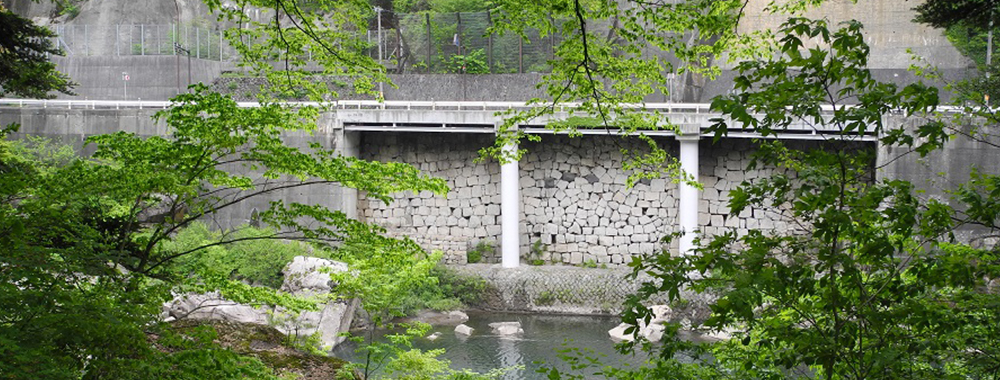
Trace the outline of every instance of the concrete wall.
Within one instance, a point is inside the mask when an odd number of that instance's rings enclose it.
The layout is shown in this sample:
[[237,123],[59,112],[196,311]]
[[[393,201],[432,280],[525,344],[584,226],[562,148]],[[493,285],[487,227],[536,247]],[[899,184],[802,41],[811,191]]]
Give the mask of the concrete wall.
[[[659,241],[661,237],[677,229],[677,185],[664,179],[642,181],[632,188],[626,186],[627,172],[622,169],[621,147],[643,152],[643,144],[635,140],[604,136],[581,137],[545,136],[542,142],[522,145],[529,152],[520,160],[521,216],[521,257],[524,262],[537,259],[550,263],[580,264],[591,260],[594,264],[624,265],[635,255],[648,254],[664,248]],[[492,143],[492,136],[441,134],[366,133],[362,138],[362,158],[410,163],[430,175],[446,179],[451,189],[446,199],[425,194],[399,193],[389,205],[374,201],[362,201],[359,212],[369,221],[384,225],[391,234],[411,237],[425,248],[443,250],[447,263],[464,263],[468,251],[481,241],[490,242],[496,247],[500,241],[499,167],[495,162],[473,163],[478,149]],[[754,149],[749,140],[727,139],[713,145],[708,139],[701,142],[699,175],[704,187],[699,205],[699,223],[704,233],[713,234],[731,230],[744,234],[750,227],[786,231],[794,227],[781,214],[760,210],[746,210],[735,218],[728,218],[728,192],[744,180],[750,180],[770,174],[769,170],[744,170]],[[659,142],[676,155],[677,143],[670,139]],[[498,250],[483,257],[486,262],[500,262]],[[804,150],[813,147],[812,143],[791,143]]]
[[[820,6],[807,12],[802,16],[814,19],[828,19],[831,30],[837,28],[838,23],[853,19],[863,23],[865,40],[871,46],[870,69],[905,69],[912,63],[908,49],[918,56],[925,58],[929,63],[942,69],[959,69],[968,67],[970,62],[955,49],[943,34],[943,30],[912,22],[916,15],[912,9],[919,5],[922,1],[877,0],[860,1],[846,0],[827,0]],[[743,32],[768,29],[777,31],[789,16],[764,13],[764,9],[771,4],[772,0],[750,0],[746,8],[744,20],[740,28]]]
[[[441,101],[515,101],[522,102],[532,98],[544,96],[544,91],[535,87],[541,81],[541,74],[505,74],[483,75],[433,74],[398,74],[389,76],[395,86],[384,84],[384,96],[386,100]],[[243,78],[230,77],[217,79],[213,85],[213,90],[234,95],[237,100],[255,101],[254,95],[266,81],[261,78]],[[353,93],[351,87],[332,86],[341,99],[375,99],[371,96],[364,96]],[[342,78],[337,83],[347,83],[350,79]]]
[[[142,137],[167,136],[170,129],[163,123],[155,123],[151,118],[155,110],[104,110],[4,108],[0,114],[0,125],[6,126],[15,123],[21,124],[20,131],[12,137],[20,138],[26,135],[43,136],[72,146],[85,155],[92,154],[96,148],[93,144],[85,145],[85,139],[90,136],[124,131],[135,133]],[[228,228],[247,223],[254,208],[260,211],[268,209],[270,201],[279,199],[289,203],[319,204],[335,210],[343,209],[342,201],[345,190],[336,185],[316,185],[276,191],[266,196],[254,197],[227,208],[205,219],[213,227]],[[288,133],[283,137],[289,145],[302,148],[307,147],[309,142],[317,142],[330,149],[343,145],[343,133],[324,124],[314,135],[303,132]],[[234,174],[242,174],[254,178],[260,178],[258,174],[245,167],[230,166],[225,169]],[[221,196],[236,196],[235,191]]]
[[[57,64],[57,69],[79,84],[75,88],[76,96],[60,95],[59,99],[128,100],[166,100],[181,92],[186,92],[188,84],[201,82],[210,83],[218,77],[227,63],[175,56],[113,56],[91,57],[53,57],[52,61]],[[127,84],[127,92],[122,77],[122,72],[127,72],[130,79]],[[189,62],[190,66],[190,82],[188,75]]]
[[[954,200],[949,192],[954,190],[961,184],[969,182],[972,171],[977,169],[981,174],[1000,175],[1000,134],[1000,127],[993,125],[984,125],[984,120],[972,120],[966,119],[952,132],[953,138],[948,141],[942,149],[937,150],[922,158],[907,148],[881,146],[878,153],[877,176],[881,179],[897,179],[909,181],[919,190],[917,197],[940,200],[962,210],[962,205]],[[964,225],[954,231],[960,240],[976,242],[988,230],[977,226]],[[915,133],[917,127],[927,122],[918,118],[907,118],[897,115],[887,118],[887,122],[894,127],[901,126]]]

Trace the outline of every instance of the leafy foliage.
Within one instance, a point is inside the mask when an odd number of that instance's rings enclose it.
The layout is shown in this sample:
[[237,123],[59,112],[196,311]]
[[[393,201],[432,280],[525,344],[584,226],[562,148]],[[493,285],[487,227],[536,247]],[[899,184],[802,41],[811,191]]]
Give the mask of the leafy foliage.
[[[369,43],[362,38],[370,17],[374,17],[374,9],[364,0],[335,1],[319,0],[304,2],[284,0],[241,0],[224,3],[218,0],[205,0],[208,7],[219,15],[219,19],[245,25],[249,24],[250,28],[234,28],[226,31],[225,38],[236,50],[240,61],[239,65],[248,69],[250,74],[267,78],[272,92],[279,94],[304,93],[310,100],[321,101],[338,96],[336,88],[320,81],[311,81],[309,77],[316,74],[350,78],[356,92],[378,95],[375,83],[389,83],[385,68],[366,54]],[[247,8],[263,9],[275,16],[262,20],[249,20],[242,11]],[[268,92],[260,92],[264,98],[268,98]],[[320,69],[310,66],[310,62],[317,64]]]
[[209,230],[207,225],[201,222],[194,222],[176,234],[171,241],[165,242],[162,246],[164,250],[180,252],[206,246],[218,241],[224,236],[237,242],[224,245],[215,245],[179,258],[176,264],[178,272],[186,274],[198,273],[209,267],[217,273],[229,274],[231,279],[247,282],[254,285],[261,285],[276,289],[280,287],[283,281],[282,269],[297,256],[306,256],[330,258],[329,250],[313,248],[304,243],[295,241],[263,240],[255,239],[272,235],[276,231],[243,226],[232,231],[218,232]]
[[[952,243],[951,232],[962,220],[956,211],[942,201],[918,199],[912,185],[904,181],[874,179],[871,152],[852,143],[866,136],[879,136],[879,145],[907,148],[922,156],[943,145],[949,137],[942,123],[931,119],[911,130],[884,125],[882,115],[891,110],[919,116],[937,105],[936,90],[917,83],[903,88],[874,81],[866,67],[867,51],[857,22],[831,33],[823,22],[790,18],[781,31],[782,58],[740,63],[736,94],[715,99],[712,106],[743,127],[768,137],[796,122],[839,131],[815,149],[797,150],[778,140],[761,141],[750,167],[778,168],[771,177],[742,184],[729,195],[732,216],[751,207],[767,209],[799,222],[804,228],[788,231],[750,229],[746,234],[727,233],[702,239],[695,255],[674,257],[666,253],[632,261],[636,273],[647,272],[657,280],[646,283],[631,300],[624,319],[634,324],[652,316],[641,303],[653,294],[665,293],[674,301],[690,291],[711,294],[711,316],[700,328],[733,332],[734,340],[710,345],[671,340],[661,348],[654,372],[667,367],[702,378],[825,378],[829,379],[920,378],[994,378],[990,343],[998,339],[995,329],[972,316],[994,316],[996,295],[983,293],[984,279],[997,277],[995,252]],[[711,353],[717,360],[693,365],[675,362],[674,354],[685,351],[694,356]],[[715,127],[717,137],[724,137],[729,126],[721,118]],[[833,116],[820,117],[820,106],[830,104]],[[819,45],[806,49],[803,42],[807,38],[818,39]],[[975,220],[991,222],[996,215],[988,212]],[[676,337],[676,327],[666,330]]]
[[477,49],[462,55],[454,55],[450,56],[446,68],[449,73],[470,74],[487,74],[491,72],[487,63],[483,49]]
[[956,82],[954,86],[959,101],[969,101],[977,103],[989,103],[988,99],[1000,97],[1000,88],[994,74],[998,72],[997,65],[987,61],[988,50],[997,50],[997,40],[990,48],[988,35],[991,24],[991,19],[998,10],[996,1],[986,0],[971,0],[949,1],[930,0],[913,9],[918,13],[914,21],[945,30],[945,35],[956,49],[975,63],[979,70],[979,74]]
[[997,4],[992,0],[927,0],[913,9],[918,13],[914,21],[927,24],[937,28],[947,28],[958,25],[979,28],[985,28],[990,22],[991,13],[996,10]]
[[53,32],[13,13],[0,5],[0,98],[10,95],[29,98],[51,98],[50,92],[55,91],[73,95],[71,88],[75,85],[66,75],[56,71],[54,63],[49,62],[48,54],[62,55],[61,50],[54,46],[50,38],[55,36]]
[[[336,182],[366,190],[375,199],[389,200],[389,193],[405,189],[445,192],[444,181],[423,176],[410,166],[345,158],[314,145],[308,151],[283,145],[281,133],[314,129],[315,109],[293,110],[274,104],[240,109],[234,101],[218,94],[207,94],[201,86],[178,98],[174,107],[157,115],[173,133],[167,137],[142,138],[123,132],[91,137],[88,141],[97,145],[94,159],[82,159],[63,149],[36,140],[21,141],[0,140],[0,299],[7,306],[0,311],[0,350],[11,359],[0,364],[0,372],[15,378],[161,378],[150,374],[155,354],[145,338],[150,327],[156,324],[162,303],[172,297],[171,291],[221,291],[227,299],[250,304],[279,304],[291,310],[308,310],[316,305],[263,287],[254,287],[235,280],[225,268],[177,260],[197,253],[222,263],[236,259],[211,252],[234,243],[258,243],[267,239],[333,241],[342,239],[372,244],[373,248],[408,247],[413,254],[414,243],[381,237],[381,228],[351,220],[341,213],[317,206],[274,201],[260,220],[275,228],[239,233],[204,234],[175,242],[176,232],[249,198],[266,196],[277,190]],[[200,354],[201,362],[191,362],[225,371],[218,376],[241,377],[240,366],[245,362],[234,355],[226,358]],[[238,268],[236,275],[273,282],[273,268]],[[238,253],[242,244],[231,245]]]
[[459,310],[467,307],[480,305],[484,299],[485,293],[489,291],[489,285],[481,278],[462,275],[454,270],[440,264],[433,267],[429,273],[432,279],[431,283],[413,290],[402,302],[400,308],[403,313],[409,314],[422,309],[430,309],[441,311]]
[[475,246],[466,253],[467,263],[478,263],[482,260],[484,256],[493,255],[495,252],[495,248],[492,242],[487,240],[482,240],[477,242]]

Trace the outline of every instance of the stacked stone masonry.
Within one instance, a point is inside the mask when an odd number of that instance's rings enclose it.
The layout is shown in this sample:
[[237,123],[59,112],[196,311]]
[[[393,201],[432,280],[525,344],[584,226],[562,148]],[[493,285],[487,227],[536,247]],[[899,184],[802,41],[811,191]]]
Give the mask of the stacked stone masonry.
[[[584,137],[544,136],[541,143],[523,143],[527,153],[519,162],[521,198],[521,258],[523,262],[540,260],[548,264],[578,265],[589,262],[611,266],[627,264],[633,256],[653,253],[664,248],[677,249],[661,245],[661,237],[677,229],[677,184],[667,179],[642,180],[630,189],[626,185],[629,173],[622,169],[622,148],[642,153],[643,142],[609,136],[588,136]],[[362,158],[374,160],[407,162],[430,175],[446,179],[451,190],[446,198],[427,193],[398,193],[390,204],[384,204],[376,200],[361,200],[359,213],[368,220],[386,227],[391,234],[411,237],[426,249],[444,251],[446,263],[457,264],[466,263],[466,253],[482,241],[496,248],[483,254],[483,262],[499,263],[500,219],[499,164],[494,161],[475,162],[479,149],[492,144],[492,135],[369,133],[362,136]],[[733,230],[742,235],[752,228],[786,231],[794,226],[786,216],[772,210],[747,209],[735,217],[729,217],[728,193],[744,180],[751,181],[770,174],[770,169],[745,170],[754,150],[750,140],[726,139],[714,144],[707,138],[700,143],[699,178],[703,186],[699,208],[699,225],[703,234],[711,235]],[[679,146],[673,139],[662,139],[659,145],[675,156]],[[808,150],[810,143],[795,143]]]
[[[375,222],[386,228],[391,235],[408,236],[426,249],[444,251],[446,263],[465,263],[467,251],[481,241],[491,242],[495,247],[501,233],[500,223],[499,164],[494,161],[476,162],[478,148],[492,144],[492,135],[375,133],[362,135],[361,158],[372,160],[405,162],[413,165],[426,174],[445,179],[450,190],[446,197],[437,196],[428,191],[417,194],[410,192],[398,193],[389,205],[374,199],[360,199],[359,213],[365,220]],[[489,262],[499,262],[499,250],[483,258]]]

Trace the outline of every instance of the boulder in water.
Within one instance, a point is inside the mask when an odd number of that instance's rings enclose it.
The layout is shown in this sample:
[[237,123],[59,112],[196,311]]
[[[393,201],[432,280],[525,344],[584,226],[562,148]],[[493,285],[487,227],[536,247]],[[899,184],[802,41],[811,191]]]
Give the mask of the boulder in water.
[[456,334],[467,336],[471,336],[474,331],[474,329],[464,324],[459,324],[461,325],[456,326],[455,330],[454,330]]
[[505,336],[512,335],[521,334],[525,331],[521,327],[520,322],[498,322],[489,324],[491,328],[493,333],[498,335]]

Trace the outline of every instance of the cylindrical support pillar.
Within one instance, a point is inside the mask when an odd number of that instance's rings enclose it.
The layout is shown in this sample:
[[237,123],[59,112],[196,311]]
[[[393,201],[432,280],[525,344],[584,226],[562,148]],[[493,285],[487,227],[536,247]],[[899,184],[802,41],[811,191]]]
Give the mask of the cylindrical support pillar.
[[[518,161],[509,158],[505,158],[501,164],[501,230],[502,268],[515,268],[519,266],[520,260],[520,236],[519,232],[520,218],[520,209],[519,168]],[[512,157],[516,154],[517,147],[516,142],[511,142],[504,147],[506,157]]]
[[[320,132],[332,133],[334,140],[334,148],[337,153],[345,157],[352,157],[356,158],[360,156],[360,136],[359,132],[350,132],[345,129],[343,125],[343,121],[333,113],[325,124],[329,126]],[[358,201],[359,195],[357,189],[345,186],[340,186],[341,198],[339,209],[348,217],[354,219],[358,219]]]
[[678,220],[680,229],[682,233],[679,243],[679,251],[681,255],[693,254],[695,233],[698,228],[698,207],[700,200],[699,189],[686,181],[698,182],[699,152],[699,136],[679,136],[681,169],[686,173],[686,178],[679,183],[679,209]]

